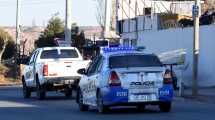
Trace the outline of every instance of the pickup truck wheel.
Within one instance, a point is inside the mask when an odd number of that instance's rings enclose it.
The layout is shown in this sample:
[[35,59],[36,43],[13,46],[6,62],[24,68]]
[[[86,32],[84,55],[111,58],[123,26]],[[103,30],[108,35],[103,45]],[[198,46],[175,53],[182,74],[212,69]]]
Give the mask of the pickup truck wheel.
[[46,93],[44,85],[40,85],[39,80],[36,80],[36,87],[37,91],[36,89],[37,94],[37,98],[40,100],[44,100],[46,96]]
[[103,102],[102,96],[101,96],[100,92],[98,92],[97,99],[97,108],[99,113],[107,113],[109,111],[109,107],[104,105]]
[[80,111],[87,111],[89,108],[89,106],[84,104],[83,101],[83,96],[81,91],[79,91],[78,94],[78,102]]
[[141,111],[145,110],[145,105],[138,105],[137,108],[140,112]]
[[22,80],[23,88],[23,94],[24,98],[30,98],[31,96],[31,92],[30,88],[28,88],[24,79]]
[[160,110],[163,112],[170,112],[171,108],[171,102],[161,102],[159,105]]
[[65,94],[66,98],[70,98],[72,95],[72,90],[65,90]]

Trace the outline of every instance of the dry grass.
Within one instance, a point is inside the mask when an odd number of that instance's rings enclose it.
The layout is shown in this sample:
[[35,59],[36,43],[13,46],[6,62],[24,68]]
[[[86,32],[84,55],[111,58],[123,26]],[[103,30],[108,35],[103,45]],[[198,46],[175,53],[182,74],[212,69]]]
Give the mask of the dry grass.
[[4,77],[4,75],[0,74],[0,84],[7,84],[12,83]]
[[16,79],[10,78],[3,77],[5,76],[0,74],[0,85],[3,84],[20,84],[21,82],[21,81]]
[[10,77],[5,77],[6,73],[11,69],[1,64],[0,65],[0,84],[10,84],[17,83],[21,83],[20,80],[15,79]]

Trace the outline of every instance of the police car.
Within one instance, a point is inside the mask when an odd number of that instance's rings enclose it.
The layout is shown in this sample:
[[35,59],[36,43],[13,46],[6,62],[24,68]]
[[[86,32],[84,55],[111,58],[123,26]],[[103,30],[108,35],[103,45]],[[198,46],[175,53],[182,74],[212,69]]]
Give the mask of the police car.
[[160,110],[164,112],[169,112],[171,109],[171,103],[173,96],[173,89],[172,85],[171,72],[164,67],[156,55],[152,54],[148,54],[138,51],[133,48],[128,48],[120,47],[116,48],[103,48],[103,52],[94,59],[87,69],[81,69],[77,71],[84,76],[80,79],[79,87],[77,93],[77,98],[76,100],[79,105],[79,109],[82,111],[87,111],[90,105],[96,107],[100,113],[104,113],[108,111],[110,107],[119,106],[136,106],[140,109],[144,109],[146,105],[159,105]]

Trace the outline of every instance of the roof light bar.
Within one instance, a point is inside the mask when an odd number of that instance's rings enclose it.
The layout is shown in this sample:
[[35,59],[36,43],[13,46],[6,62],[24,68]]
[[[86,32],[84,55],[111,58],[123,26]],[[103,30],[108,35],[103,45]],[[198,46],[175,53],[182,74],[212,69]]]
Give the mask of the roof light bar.
[[112,52],[125,51],[125,52],[128,51],[135,51],[136,49],[132,47],[109,47],[111,48],[106,47],[101,49],[103,50],[102,51],[105,53]]

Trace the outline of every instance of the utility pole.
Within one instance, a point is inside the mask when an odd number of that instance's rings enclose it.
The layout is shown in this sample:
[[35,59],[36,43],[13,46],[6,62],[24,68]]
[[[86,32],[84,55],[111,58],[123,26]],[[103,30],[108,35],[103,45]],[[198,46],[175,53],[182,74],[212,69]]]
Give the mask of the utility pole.
[[116,18],[115,22],[116,32],[118,35],[119,31],[119,23],[118,25],[119,19],[119,0],[116,0],[115,7],[115,20]]
[[[102,37],[103,37],[104,42],[106,37],[107,31],[106,32],[107,28],[107,6],[108,2],[107,4],[108,0],[105,0],[105,11],[104,15],[105,13],[104,17],[105,15],[104,22],[104,31],[102,32],[104,32]],[[108,47],[109,45],[109,40],[108,42]]]
[[138,12],[137,14],[138,9],[138,5],[137,0],[135,2],[135,15],[136,27],[135,25],[136,33],[136,37],[135,46],[132,47],[136,47],[136,42],[137,42],[139,37],[138,24],[139,24],[138,19]]
[[195,0],[195,5],[193,7],[193,11],[194,27],[194,33],[193,48],[193,71],[192,86],[192,95],[194,96],[198,95],[198,66],[199,50],[199,22],[200,12],[201,14],[200,9],[200,0]]
[[70,47],[71,45],[69,44],[73,41],[70,40],[72,40],[71,35],[72,21],[72,0],[66,0],[66,10],[65,14],[66,12],[65,19],[65,40]]
[[20,43],[20,0],[17,0],[17,4],[16,13],[16,46],[18,50]]
[[[110,26],[111,12],[111,6],[112,0],[105,0],[105,18],[104,22],[105,20],[104,25],[105,23],[104,27],[105,31],[104,29],[104,38],[102,39],[106,40],[104,39],[108,37],[108,33],[110,32]],[[109,42],[110,42],[108,38],[108,45],[109,47]]]
[[20,62],[19,56],[20,57],[19,53],[20,55],[20,0],[17,0],[16,16],[16,17],[16,49],[15,58],[15,62],[14,69],[15,67],[15,72],[14,72],[16,77],[18,77],[19,73],[18,60],[18,58]]

